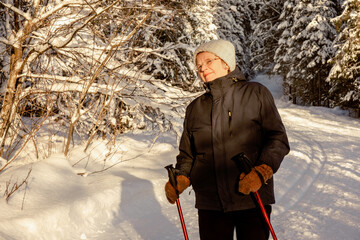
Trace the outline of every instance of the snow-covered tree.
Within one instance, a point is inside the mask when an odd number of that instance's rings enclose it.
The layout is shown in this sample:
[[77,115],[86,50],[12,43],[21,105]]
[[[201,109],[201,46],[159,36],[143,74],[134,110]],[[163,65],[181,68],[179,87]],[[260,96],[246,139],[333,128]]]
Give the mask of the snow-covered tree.
[[360,1],[356,0],[349,0],[344,2],[344,10],[341,15],[333,19],[340,33],[337,38],[336,42],[337,52],[335,57],[330,62],[334,64],[327,80],[331,86],[330,94],[334,105],[335,105],[353,109],[355,111],[355,115],[360,116]]
[[1,2],[0,6],[4,9],[2,28],[6,30],[0,39],[0,48],[5,54],[1,63],[4,67],[2,71],[5,80],[2,84],[2,100],[0,135],[1,149],[8,147],[15,141],[10,140],[28,136],[23,142],[30,140],[41,125],[33,124],[33,129],[26,129],[22,123],[23,117],[49,118],[69,127],[65,149],[66,154],[74,134],[89,142],[95,136],[100,133],[106,136],[114,136],[128,128],[145,128],[148,122],[161,128],[165,125],[171,128],[171,122],[158,107],[162,104],[174,109],[184,106],[175,101],[169,93],[164,95],[169,84],[178,85],[190,88],[196,75],[193,63],[188,60],[192,57],[190,37],[186,34],[188,22],[181,20],[186,12],[185,6],[178,1],[80,1],[76,0],[66,1],[9,1],[5,3]]
[[251,36],[253,24],[252,14],[256,9],[256,4],[254,4],[254,1],[246,1],[229,0],[225,1],[219,1],[216,7],[214,16],[215,20],[214,22],[217,27],[217,32],[220,38],[229,40],[234,44],[236,49],[237,63],[240,68],[246,76],[250,77],[253,76],[252,66],[250,61],[251,55],[250,47],[251,41]]
[[[315,1],[307,0],[294,1],[290,1],[285,3],[284,7],[290,11],[290,16],[282,23],[279,24],[280,28],[285,26],[282,37],[279,41],[279,48],[276,53],[275,57],[276,63],[274,70],[286,77],[286,83],[291,86],[292,93],[297,97],[297,103],[315,105],[324,105],[327,97],[327,87],[324,80],[327,76],[330,69],[328,61],[334,54],[332,43],[335,37],[336,32],[334,27],[329,20],[336,16],[336,6],[333,1],[325,0],[319,0]],[[285,64],[285,67],[280,65]]]
[[191,3],[187,15],[187,20],[188,18],[192,29],[191,39],[195,47],[199,44],[207,41],[220,38],[231,41],[235,46],[236,50],[237,64],[247,77],[252,77],[254,74],[251,60],[251,50],[250,46],[252,41],[252,35],[258,3],[260,1],[246,0],[248,1],[226,0],[222,1],[216,0],[198,0]]
[[281,0],[272,0],[268,1],[259,1],[258,6],[259,4],[258,10],[255,14],[255,21],[256,21],[252,35],[253,40],[250,45],[253,67],[254,71],[261,71],[270,72],[273,67],[275,51],[278,46],[278,41],[280,37],[281,32],[278,28],[280,15],[282,11],[284,2]]
[[[279,22],[278,29],[281,33],[280,37],[278,41],[278,45],[275,51],[274,60],[275,64],[273,70],[274,72],[281,75],[285,77],[290,70],[290,60],[291,62],[290,55],[291,51],[290,50],[290,46],[292,35],[291,27],[293,26],[294,22],[294,14],[293,10],[296,5],[296,0],[288,0],[284,3],[282,12],[279,18]],[[285,78],[283,82],[288,82]]]

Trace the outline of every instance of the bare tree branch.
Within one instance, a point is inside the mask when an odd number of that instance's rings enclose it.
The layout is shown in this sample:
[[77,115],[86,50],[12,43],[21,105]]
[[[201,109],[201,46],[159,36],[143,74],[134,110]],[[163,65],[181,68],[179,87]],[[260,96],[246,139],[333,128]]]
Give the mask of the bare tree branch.
[[29,21],[32,20],[32,19],[29,14],[24,12],[21,10],[17,8],[12,5],[4,3],[1,0],[0,3],[1,4],[5,7],[22,16],[27,20]]
[[[145,127],[145,122],[156,125],[164,121],[158,114],[163,114],[159,107],[160,103],[168,108],[181,108],[181,104],[175,104],[172,99],[182,98],[181,93],[176,91],[165,95],[169,79],[163,77],[181,75],[178,68],[165,69],[163,65],[172,66],[190,57],[181,58],[176,55],[189,52],[186,36],[178,36],[178,27],[173,21],[176,11],[174,5],[155,0],[148,4],[141,1],[126,1],[116,0],[107,2],[94,0],[46,1],[33,0],[26,13],[32,18],[26,19],[17,13],[6,11],[10,23],[18,15],[20,28],[12,29],[13,25],[9,24],[7,38],[0,38],[0,45],[6,44],[15,51],[4,51],[7,61],[1,63],[10,64],[8,81],[2,87],[7,87],[6,103],[9,107],[1,117],[7,115],[6,124],[0,123],[0,142],[11,162],[15,159],[9,156],[9,151],[16,155],[29,142],[28,137],[35,136],[34,130],[40,129],[42,122],[35,122],[30,131],[23,133],[16,130],[21,123],[21,117],[30,114],[39,114],[40,119],[48,114],[60,121],[66,132],[63,151],[66,155],[72,142],[78,141],[72,136],[77,133],[81,139],[86,138],[88,145],[100,132],[114,140],[113,136],[130,126],[139,115],[140,123],[133,123]],[[11,142],[1,128],[5,129],[10,125],[9,136],[15,140]],[[187,71],[186,79],[192,77]],[[188,101],[184,95],[181,101]],[[177,43],[169,40],[175,38]],[[154,105],[146,105],[153,101]],[[145,107],[141,105],[146,101]]]
[[0,37],[0,42],[1,42],[7,45],[12,45],[10,41],[3,37]]
[[[52,47],[53,46],[57,48],[62,48],[69,44],[76,34],[82,29],[86,26],[87,26],[89,22],[90,22],[97,17],[108,10],[113,6],[121,0],[118,0],[116,1],[107,7],[97,13],[95,10],[95,15],[94,15],[91,17],[80,26],[75,29],[69,37],[66,37],[68,38],[64,40],[59,43],[52,43]],[[91,16],[93,14],[91,13],[87,16]]]
[[48,11],[42,15],[38,17],[39,21],[41,20],[41,21],[46,19],[53,15],[64,8],[68,6],[71,6],[82,5],[84,4],[80,2],[82,1],[67,1],[65,2],[64,2],[55,6],[54,8]]

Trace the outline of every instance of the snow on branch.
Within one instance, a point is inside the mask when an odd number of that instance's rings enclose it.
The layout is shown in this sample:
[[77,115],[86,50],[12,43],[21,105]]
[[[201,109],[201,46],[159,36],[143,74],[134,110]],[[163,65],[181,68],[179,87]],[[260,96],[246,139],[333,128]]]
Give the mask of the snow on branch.
[[149,53],[157,56],[167,60],[171,60],[172,58],[173,57],[169,57],[162,54],[158,53],[159,51],[155,49],[147,48],[131,48],[131,50],[138,52]]
[[[188,102],[193,97],[184,92],[180,87],[175,90],[169,86],[173,84],[179,86],[184,83],[191,89],[191,80],[194,74],[183,67],[191,57],[191,43],[188,39],[189,33],[180,33],[179,29],[189,27],[186,23],[181,23],[178,13],[185,14],[185,9],[176,1],[165,2],[157,1],[147,4],[142,1],[129,1],[113,0],[110,4],[103,1],[83,0],[53,1],[44,7],[41,0],[32,0],[28,10],[21,14],[13,13],[8,16],[11,22],[18,14],[19,18],[19,29],[9,25],[9,34],[1,37],[0,43],[3,50],[3,44],[13,46],[17,52],[17,58],[11,58],[12,63],[9,74],[15,87],[7,89],[8,93],[16,92],[16,97],[7,97],[14,100],[9,106],[18,105],[19,113],[9,112],[8,122],[13,124],[15,118],[24,114],[20,110],[33,111],[41,110],[39,114],[54,113],[62,117],[64,122],[69,128],[65,152],[67,153],[74,131],[81,135],[104,133],[111,135],[133,128],[126,121],[135,122],[135,126],[145,125],[143,118],[152,118],[152,124],[168,125],[164,118],[170,121],[173,109],[179,114],[184,112],[184,102]],[[53,106],[49,107],[48,101],[53,101]],[[21,16],[26,13],[27,18]]]
[[1,42],[7,45],[11,45],[11,42],[5,38],[4,37],[0,37],[0,42]]
[[20,15],[24,17],[25,19],[29,21],[32,20],[32,19],[29,14],[24,12],[21,10],[17,8],[12,5],[4,3],[1,0],[0,2],[1,4],[7,8]]
[[83,5],[85,4],[81,1],[68,1],[64,2],[55,6],[54,8],[48,11],[39,17],[40,20],[45,20],[51,16],[52,16],[59,11],[68,6],[76,6]]
[[18,77],[23,77],[36,78],[49,79],[58,81],[69,82],[78,83],[82,81],[87,81],[83,79],[85,78],[81,78],[77,76],[72,76],[68,77],[56,75],[45,74],[41,74],[27,73],[28,74],[23,74]]
[[188,46],[184,44],[169,44],[162,47],[158,48],[155,49],[142,47],[142,48],[137,47],[131,48],[131,47],[127,49],[139,52],[148,53],[152,54],[167,60],[171,60],[174,58],[159,53],[161,52],[165,52],[173,49],[177,49],[184,48],[184,49],[188,48]]
[[[100,10],[96,11],[91,7],[94,11],[88,15],[89,19],[84,22],[83,24],[78,27],[68,36],[60,40],[59,38],[55,39],[54,41],[50,43],[53,47],[58,48],[62,48],[68,45],[74,37],[79,31],[85,27],[93,20],[97,17],[99,16],[110,9],[116,4],[121,1],[119,0],[117,0],[110,5],[103,9],[98,9]],[[96,13],[92,16],[90,16],[94,13]]]

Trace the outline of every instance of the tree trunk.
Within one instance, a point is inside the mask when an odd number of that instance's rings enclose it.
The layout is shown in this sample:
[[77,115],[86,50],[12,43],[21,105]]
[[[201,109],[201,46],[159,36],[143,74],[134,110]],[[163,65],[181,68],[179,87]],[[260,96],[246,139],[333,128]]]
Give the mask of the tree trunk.
[[5,96],[3,101],[2,108],[0,114],[1,118],[0,127],[0,156],[2,156],[4,148],[6,136],[10,127],[12,121],[14,120],[16,111],[16,103],[20,93],[17,89],[18,81],[18,75],[21,71],[22,59],[21,60],[22,54],[22,48],[14,48],[14,53],[11,57],[10,62],[10,72]]
[[318,106],[321,106],[321,97],[322,99],[321,94],[321,76],[320,72],[317,74],[318,78]]

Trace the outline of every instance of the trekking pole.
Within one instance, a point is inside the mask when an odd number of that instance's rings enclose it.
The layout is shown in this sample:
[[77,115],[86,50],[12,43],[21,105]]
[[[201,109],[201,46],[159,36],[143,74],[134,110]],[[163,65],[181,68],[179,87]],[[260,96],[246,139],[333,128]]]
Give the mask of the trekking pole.
[[[244,170],[244,173],[247,174],[251,171],[252,167],[250,161],[244,153],[243,152],[239,154],[238,154],[232,158],[235,162],[240,171]],[[260,197],[259,193],[257,191],[253,193],[251,193],[255,198],[258,203],[259,206],[269,229],[274,240],[278,240],[277,239],[276,235],[269,218],[267,214],[264,206]]]
[[176,188],[177,184],[176,177],[174,171],[173,165],[172,164],[165,167],[165,168],[168,172],[169,180],[170,184],[174,187],[175,190],[177,195],[176,204],[179,215],[182,228],[185,240],[189,240],[186,228],[184,219],[179,199],[179,194],[177,189]]

